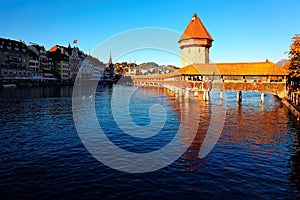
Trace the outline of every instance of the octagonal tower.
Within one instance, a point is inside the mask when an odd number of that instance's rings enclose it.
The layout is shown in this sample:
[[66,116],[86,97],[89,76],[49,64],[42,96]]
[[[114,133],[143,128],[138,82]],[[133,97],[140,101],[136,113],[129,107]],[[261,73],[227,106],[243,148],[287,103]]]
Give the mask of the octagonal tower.
[[209,49],[212,45],[213,39],[201,21],[197,15],[198,14],[194,14],[189,24],[182,35],[179,40],[179,45],[182,50],[182,67],[184,67],[191,64],[200,64],[209,63]]

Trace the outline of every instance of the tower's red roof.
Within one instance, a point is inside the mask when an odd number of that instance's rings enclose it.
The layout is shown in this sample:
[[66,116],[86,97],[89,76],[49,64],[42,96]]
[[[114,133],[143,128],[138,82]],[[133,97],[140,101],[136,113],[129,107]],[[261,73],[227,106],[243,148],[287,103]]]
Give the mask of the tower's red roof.
[[179,41],[187,39],[208,39],[213,41],[213,39],[201,21],[197,15],[198,14],[194,14],[194,15],[192,18],[192,19],[184,32],[180,38]]

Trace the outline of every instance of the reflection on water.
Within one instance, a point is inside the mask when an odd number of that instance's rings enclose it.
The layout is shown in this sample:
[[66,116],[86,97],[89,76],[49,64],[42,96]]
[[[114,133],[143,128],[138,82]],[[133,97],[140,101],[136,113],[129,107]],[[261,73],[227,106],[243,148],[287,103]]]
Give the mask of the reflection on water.
[[[197,101],[180,101],[163,89],[138,89],[135,96],[131,99],[130,110],[132,120],[138,125],[143,126],[150,123],[149,112],[151,104],[159,102],[166,109],[167,121],[162,131],[158,134],[146,139],[135,138],[122,132],[115,123],[110,106],[111,99],[116,89],[112,87],[98,87],[96,91],[88,88],[82,91],[80,99],[86,102],[95,100],[95,106],[99,123],[106,132],[107,137],[115,144],[124,149],[133,152],[145,153],[155,151],[167,145],[173,138],[177,131],[180,130],[180,143],[184,146],[189,145],[189,139],[193,134],[189,129],[188,123],[179,129],[180,122],[189,118],[198,117],[199,121],[195,139],[184,154],[172,164],[158,171],[142,174],[130,174],[114,170],[98,162],[85,148],[78,136],[74,125],[79,119],[73,118],[71,98],[73,88],[67,87],[46,87],[42,88],[27,88],[12,90],[0,90],[0,140],[1,144],[0,157],[0,197],[30,199],[36,198],[47,199],[59,198],[59,199],[84,197],[89,198],[111,198],[115,199],[146,198],[208,199],[256,198],[263,199],[296,199],[300,193],[300,146],[299,126],[280,101],[271,95],[266,95],[264,104],[260,104],[260,94],[253,92],[243,92],[243,103],[236,104],[236,92],[226,92],[224,101],[220,102],[219,98],[212,98],[211,102]],[[199,152],[211,122],[212,112],[212,106],[221,105],[226,107],[225,121],[222,133],[216,145],[205,158],[199,159]],[[118,86],[119,92],[127,92],[127,87]],[[212,95],[218,96],[218,92],[214,91]],[[93,97],[89,98],[92,93]]]

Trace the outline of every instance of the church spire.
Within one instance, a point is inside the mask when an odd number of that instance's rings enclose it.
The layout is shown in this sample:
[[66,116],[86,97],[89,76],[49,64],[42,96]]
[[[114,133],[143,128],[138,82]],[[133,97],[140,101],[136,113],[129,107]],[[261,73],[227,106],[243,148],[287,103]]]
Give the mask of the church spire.
[[109,64],[108,62],[109,65],[112,64],[112,57],[110,52]]

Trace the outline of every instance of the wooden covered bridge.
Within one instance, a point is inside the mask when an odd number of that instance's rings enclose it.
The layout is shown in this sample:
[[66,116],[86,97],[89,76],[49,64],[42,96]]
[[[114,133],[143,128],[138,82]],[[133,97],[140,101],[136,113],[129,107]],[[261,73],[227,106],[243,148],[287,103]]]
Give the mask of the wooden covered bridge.
[[233,90],[237,91],[237,100],[242,101],[242,91],[257,91],[261,92],[261,100],[264,101],[264,92],[269,93],[282,98],[286,95],[286,81],[288,74],[287,70],[267,60],[264,62],[238,63],[217,63],[215,64],[209,63],[209,50],[214,40],[196,14],[195,13],[190,22],[178,42],[182,53],[182,68],[174,72],[167,74],[136,76],[132,76],[133,84],[136,86],[150,86],[167,88],[180,96],[187,98],[191,95],[198,96],[199,92],[203,92],[203,100],[209,100],[209,91],[214,90],[219,90],[221,100],[223,97],[223,90]]
[[168,74],[146,75],[132,76],[133,84],[136,86],[146,86],[166,88],[177,94],[181,95],[185,98],[189,98],[191,95],[195,96],[199,96],[199,93],[203,94],[203,100],[209,100],[209,91],[214,90],[219,90],[221,100],[223,97],[223,90],[232,90],[237,91],[237,101],[242,101],[241,95],[242,91],[256,91],[261,92],[261,101],[264,101],[264,93],[269,93],[282,98],[286,95],[286,82],[288,71],[271,62],[265,61],[267,62],[241,63],[228,63],[206,64],[199,64],[189,65],[174,72]]

